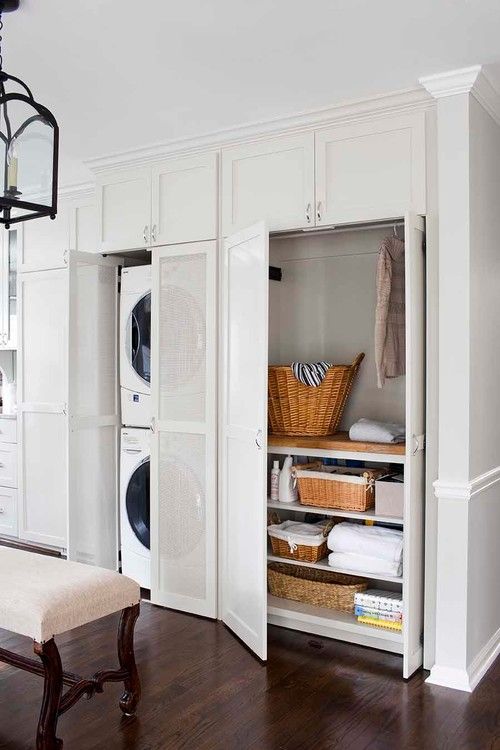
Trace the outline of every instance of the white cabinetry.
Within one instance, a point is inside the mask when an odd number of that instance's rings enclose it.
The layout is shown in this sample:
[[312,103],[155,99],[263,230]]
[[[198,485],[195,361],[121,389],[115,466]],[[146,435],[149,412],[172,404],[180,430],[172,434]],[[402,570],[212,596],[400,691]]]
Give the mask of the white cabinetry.
[[345,223],[360,222],[400,216],[410,209],[425,214],[425,113],[375,118],[361,122],[335,126],[235,146],[222,149],[222,229],[225,236],[263,218],[268,224],[270,231],[277,231]]
[[366,221],[400,216],[410,209],[425,214],[425,122],[423,113],[385,118],[362,123],[331,127],[316,131],[315,138],[316,164],[316,196],[315,217],[317,226],[340,223]]
[[17,346],[17,271],[19,238],[23,235],[20,226],[12,229],[3,231],[0,243],[0,349],[15,350]]
[[116,477],[118,413],[116,371],[117,309],[117,260],[103,259],[99,255],[69,251],[65,268],[21,273],[19,283],[19,307],[20,347],[18,359],[18,394],[20,467],[19,478],[19,537],[24,540],[68,550],[68,557],[111,567],[116,565]]
[[37,271],[64,268],[67,264],[67,256],[70,246],[70,209],[68,205],[60,204],[58,208],[58,213],[54,221],[48,217],[24,222],[22,232],[22,241],[19,248],[19,255],[18,272]]
[[99,247],[102,251],[109,252],[199,240],[215,239],[217,235],[217,154],[209,153],[194,157],[166,159],[151,166],[119,170],[99,175],[97,182],[98,226]]
[[153,250],[152,325],[152,388],[153,416],[151,446],[151,602],[205,616],[216,617],[217,586],[216,523],[217,506],[216,491],[216,296],[217,244],[212,241],[164,247]]
[[18,533],[17,481],[17,439],[16,418],[7,417],[0,415],[0,535],[16,537]]
[[267,221],[270,231],[306,227],[314,224],[314,134],[310,132],[296,135],[286,135],[276,138],[224,148],[222,152],[222,214],[223,234],[227,235],[262,219]]
[[[221,530],[222,620],[263,660],[267,656],[267,622],[403,654],[402,675],[407,678],[422,664],[423,590],[423,549],[425,369],[425,267],[423,239],[424,219],[408,212],[405,219],[406,357],[406,373],[400,406],[406,417],[407,440],[404,454],[394,456],[388,451],[355,453],[356,447],[333,449],[321,448],[321,439],[314,448],[291,438],[287,446],[267,439],[268,293],[269,246],[267,233],[262,223],[226,238],[224,254],[222,340],[223,354],[221,404]],[[386,631],[360,622],[351,614],[267,596],[266,561],[290,562],[267,553],[266,520],[268,453],[306,455],[334,459],[357,459],[382,464],[399,464],[404,474],[404,517],[389,519],[404,529],[403,576],[374,576],[367,573],[355,574],[368,579],[372,588],[390,587],[403,593],[403,632]],[[293,294],[293,303],[304,315],[308,305],[316,302],[310,287],[306,286],[306,299],[301,291],[301,273],[308,283],[317,276],[317,269],[304,270],[304,257],[321,266],[320,283],[314,288],[317,295],[335,295],[335,287],[328,286],[325,262],[336,262],[334,277],[338,284],[355,284],[355,279],[368,270],[375,277],[370,238],[358,237],[359,247],[344,243],[336,259],[333,246],[328,249],[328,259],[314,256],[319,246],[310,249],[310,256],[297,254],[301,261],[300,271],[294,271],[298,263],[290,262],[281,289],[272,298],[270,332],[277,332],[273,309],[281,326],[286,307],[276,305]],[[294,505],[281,506],[282,512],[290,514],[308,512],[322,514],[324,509]],[[296,326],[290,330],[279,330],[280,337],[299,345],[300,327]],[[372,341],[375,307],[373,303],[372,317],[366,316],[366,341]],[[291,564],[331,571],[327,562],[307,563],[293,560]],[[362,521],[385,520],[366,512],[346,514]],[[372,401],[377,393],[373,360],[366,365],[373,368]],[[310,331],[303,331],[302,347],[307,347]],[[345,517],[345,512],[328,511],[329,515]],[[349,326],[348,317],[341,322],[342,332]],[[374,402],[375,409],[386,408],[383,401]],[[360,255],[370,259],[362,267]],[[309,234],[301,242],[310,242],[313,236]],[[327,346],[332,346],[333,338],[327,338]]]

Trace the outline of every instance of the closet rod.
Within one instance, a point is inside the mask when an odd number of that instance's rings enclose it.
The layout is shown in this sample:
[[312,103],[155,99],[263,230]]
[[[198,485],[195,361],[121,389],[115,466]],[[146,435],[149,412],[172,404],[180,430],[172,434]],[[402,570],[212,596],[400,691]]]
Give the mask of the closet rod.
[[378,255],[379,250],[372,251],[358,252],[327,255],[315,256],[311,256],[300,258],[282,258],[281,261],[283,263],[304,262],[316,260],[334,259],[338,258],[349,257],[356,257],[363,256]]
[[397,221],[378,223],[363,224],[349,225],[319,229],[314,228],[280,233],[271,233],[271,239],[289,239],[301,237],[303,238],[311,235],[315,237],[336,234],[359,231],[373,230],[378,229],[392,229],[395,227],[404,227],[404,221],[398,220]]

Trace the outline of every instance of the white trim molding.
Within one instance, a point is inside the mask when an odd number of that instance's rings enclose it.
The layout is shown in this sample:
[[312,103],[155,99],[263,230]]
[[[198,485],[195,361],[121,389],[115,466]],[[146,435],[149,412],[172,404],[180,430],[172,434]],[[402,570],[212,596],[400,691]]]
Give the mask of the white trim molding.
[[479,683],[500,653],[500,627],[476,656],[467,669],[461,669],[436,665],[431,668],[430,676],[427,678],[426,683],[468,692],[472,692]]
[[469,501],[474,497],[500,481],[500,465],[478,476],[467,482],[451,482],[439,479],[434,482],[434,488],[436,499],[450,499],[464,501]]
[[419,83],[436,99],[462,94],[471,94],[493,118],[500,125],[500,94],[493,85],[483,66],[476,65],[470,67],[420,78]]
[[214,150],[246,141],[258,140],[284,134],[363,121],[369,118],[388,116],[433,108],[435,104],[431,96],[419,87],[377,96],[361,100],[344,102],[334,106],[277,118],[244,124],[236,127],[186,138],[182,138],[85,160],[84,164],[95,174],[112,169],[123,169],[135,166],[146,165],[172,155],[180,156],[195,153],[202,150]]

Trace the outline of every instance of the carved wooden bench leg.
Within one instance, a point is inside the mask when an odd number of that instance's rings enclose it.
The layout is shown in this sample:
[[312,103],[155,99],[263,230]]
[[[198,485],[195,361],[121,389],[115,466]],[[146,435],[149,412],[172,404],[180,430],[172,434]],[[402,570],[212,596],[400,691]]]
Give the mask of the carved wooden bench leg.
[[141,689],[140,682],[135,660],[134,649],[134,632],[135,624],[140,612],[140,604],[122,610],[118,633],[118,656],[121,669],[126,671],[127,675],[124,680],[124,692],[121,697],[119,704],[122,711],[126,716],[134,715],[141,696]]
[[36,750],[62,750],[63,742],[56,737],[57,724],[63,686],[63,675],[60,654],[53,638],[43,644],[35,642],[34,651],[40,657],[45,671],[44,678],[44,688],[42,704],[37,731]]

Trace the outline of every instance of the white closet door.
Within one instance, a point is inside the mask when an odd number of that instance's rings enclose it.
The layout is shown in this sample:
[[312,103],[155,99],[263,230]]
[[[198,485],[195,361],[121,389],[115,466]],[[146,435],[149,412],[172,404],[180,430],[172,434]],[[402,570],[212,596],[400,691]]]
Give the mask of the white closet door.
[[157,248],[152,253],[152,374],[153,428],[151,454],[151,602],[208,617],[216,617],[216,299],[216,260],[217,246],[214,241]]
[[19,482],[19,535],[21,539],[59,547],[66,547],[67,535],[67,390],[67,330],[68,274],[66,269],[21,274],[19,284],[19,317],[20,350],[18,357],[18,413],[20,463]]
[[270,231],[286,230],[314,226],[314,134],[310,132],[283,136],[222,149],[222,215],[223,235],[228,235],[262,219],[266,220]]
[[217,237],[218,189],[217,153],[206,153],[194,157],[170,159],[153,166],[152,173],[152,219],[151,244],[157,246],[214,239]]
[[425,420],[425,275],[424,220],[413,214],[407,214],[405,221],[406,346],[406,417],[407,447],[405,468],[404,543],[404,558],[403,562],[404,578],[403,588],[404,610],[404,657],[403,674],[406,679],[421,665],[423,656],[421,639],[423,628],[423,514],[425,495],[425,465],[424,442]]
[[69,388],[68,408],[69,424],[68,449],[69,482],[68,503],[68,559],[117,570],[118,502],[118,439],[120,424],[117,375],[118,307],[118,259],[95,254],[72,251],[69,256],[70,297],[69,302]]
[[222,492],[222,620],[263,660],[267,659],[267,606],[266,561],[267,557],[266,516],[268,315],[268,234],[266,226],[261,223],[226,239],[224,248],[223,313],[223,359],[221,488]]
[[47,217],[25,222],[17,227],[22,227],[22,233],[18,234],[19,261],[18,266],[19,272],[37,271],[63,268],[67,266],[67,255],[70,244],[70,208],[60,203],[55,221]]

